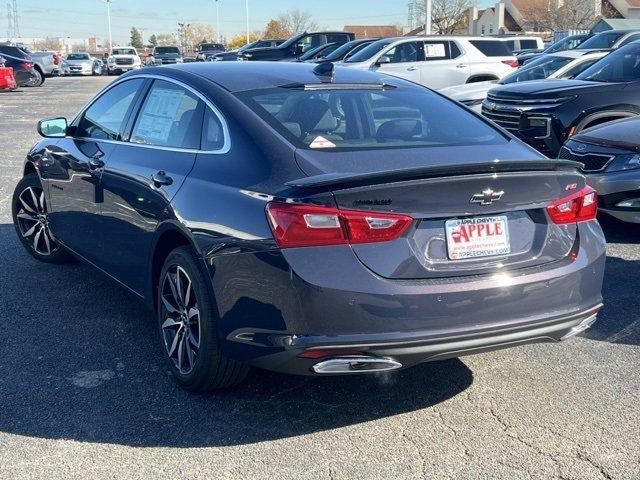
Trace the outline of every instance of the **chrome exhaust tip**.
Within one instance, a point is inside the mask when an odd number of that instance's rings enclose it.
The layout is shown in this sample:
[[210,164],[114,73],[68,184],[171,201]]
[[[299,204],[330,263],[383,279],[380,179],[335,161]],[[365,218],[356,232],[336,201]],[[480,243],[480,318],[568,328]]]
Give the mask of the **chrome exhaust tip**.
[[358,355],[349,356],[335,357],[325,360],[313,365],[312,369],[315,373],[322,374],[338,374],[361,373],[368,373],[394,370],[402,367],[402,364],[389,358]]
[[587,330],[594,324],[597,319],[597,315],[595,314],[585,319],[580,323],[569,330],[570,331],[560,338],[560,342],[570,338],[575,336]]

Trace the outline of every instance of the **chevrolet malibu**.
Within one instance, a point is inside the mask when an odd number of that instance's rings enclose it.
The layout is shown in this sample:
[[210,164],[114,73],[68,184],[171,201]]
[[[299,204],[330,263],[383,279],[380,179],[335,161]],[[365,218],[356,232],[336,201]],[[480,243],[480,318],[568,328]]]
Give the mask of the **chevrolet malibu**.
[[283,372],[316,376],[384,372],[436,360],[529,343],[562,341],[590,327],[600,307],[605,252],[602,232],[595,218],[597,198],[572,160],[549,160],[486,120],[433,91],[404,80],[366,71],[322,65],[251,62],[215,62],[150,68],[128,73],[106,87],[71,121],[61,118],[40,121],[38,130],[44,138],[29,151],[12,203],[16,233],[29,253],[42,262],[61,263],[74,256],[98,268],[142,300],[155,312],[162,354],[179,383],[195,392],[237,385],[252,366]]

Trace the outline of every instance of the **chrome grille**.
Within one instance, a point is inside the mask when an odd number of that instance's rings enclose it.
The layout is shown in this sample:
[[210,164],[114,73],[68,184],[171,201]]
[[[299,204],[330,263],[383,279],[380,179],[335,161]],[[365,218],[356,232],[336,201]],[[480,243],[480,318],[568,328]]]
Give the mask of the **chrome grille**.
[[117,58],[116,57],[115,62],[117,65],[133,65],[134,61],[133,59],[129,58]]
[[482,107],[482,114],[487,118],[491,120],[507,130],[517,131],[519,129],[520,121],[520,112],[511,110],[502,110],[497,107],[489,110],[484,104]]
[[583,170],[589,172],[595,172],[604,170],[609,163],[616,155],[598,153],[584,152],[579,153],[563,145],[558,155],[558,159],[571,160],[582,163],[585,166]]

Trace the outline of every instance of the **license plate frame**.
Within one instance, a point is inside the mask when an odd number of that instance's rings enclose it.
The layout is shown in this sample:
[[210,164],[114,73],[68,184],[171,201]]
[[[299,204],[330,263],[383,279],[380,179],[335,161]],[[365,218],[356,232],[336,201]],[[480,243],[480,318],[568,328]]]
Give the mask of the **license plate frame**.
[[492,215],[488,216],[470,217],[445,220],[445,228],[448,260],[471,260],[475,259],[508,255],[511,251],[508,220],[507,215]]

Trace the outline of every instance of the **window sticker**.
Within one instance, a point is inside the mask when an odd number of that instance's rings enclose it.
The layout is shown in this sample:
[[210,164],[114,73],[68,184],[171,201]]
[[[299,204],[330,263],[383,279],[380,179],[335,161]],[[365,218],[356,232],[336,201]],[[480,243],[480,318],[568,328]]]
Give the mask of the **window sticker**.
[[144,142],[153,144],[158,143],[162,144],[167,143],[177,112],[185,95],[183,90],[156,88],[150,92],[145,105],[138,125],[136,129],[135,136],[143,140]]
[[310,144],[309,147],[312,148],[333,148],[337,146],[332,142],[321,136],[317,136]]
[[432,57],[444,57],[446,56],[444,44],[440,43],[435,43],[433,44],[425,44],[425,55],[427,58]]

